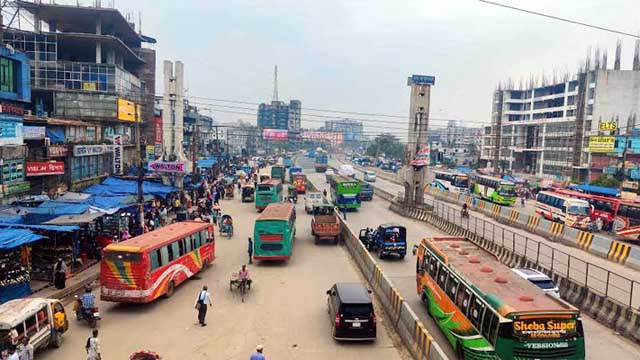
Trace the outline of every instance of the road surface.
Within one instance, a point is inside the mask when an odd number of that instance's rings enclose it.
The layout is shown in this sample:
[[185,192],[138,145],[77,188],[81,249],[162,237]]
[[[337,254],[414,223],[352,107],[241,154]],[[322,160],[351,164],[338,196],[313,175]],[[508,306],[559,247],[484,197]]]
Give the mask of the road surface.
[[[388,209],[389,203],[375,196],[372,202],[363,202],[362,207],[356,212],[347,212],[347,222],[354,232],[366,227],[375,227],[383,222],[394,222],[402,224],[407,228],[407,239],[409,248],[418,243],[422,238],[447,234],[423,222],[403,217]],[[394,259],[387,259],[378,262],[383,268],[384,273],[388,276],[402,294],[403,298],[407,301],[436,340],[453,360],[455,353],[437,326],[428,315],[416,292],[415,279],[415,258],[409,255],[404,260]],[[583,316],[583,325],[585,333],[587,359],[628,359],[633,360],[640,359],[640,347],[623,337],[617,334],[611,329],[600,324],[591,318]],[[329,191],[324,174],[314,173],[307,160],[299,160],[298,165],[303,167],[311,180],[321,191],[324,187]]]
[[[150,304],[130,305],[98,302],[103,319],[99,327],[104,360],[123,360],[136,350],[144,348],[159,352],[166,360],[247,359],[257,344],[264,344],[267,359],[408,359],[407,354],[397,338],[386,331],[382,310],[378,308],[378,339],[373,343],[338,343],[330,337],[331,320],[327,314],[325,292],[334,282],[363,281],[345,249],[339,246],[315,246],[310,231],[310,216],[305,214],[302,202],[297,205],[297,236],[292,259],[282,263],[259,263],[249,267],[255,284],[242,304],[237,291],[230,292],[228,282],[231,273],[247,262],[247,237],[252,236],[254,221],[257,215],[252,203],[240,203],[237,195],[235,200],[221,200],[223,212],[233,215],[235,232],[232,238],[216,236],[216,260],[212,266],[196,278],[187,281],[178,287],[171,299],[160,299]],[[37,354],[38,360],[85,359],[84,344],[91,331],[86,324],[72,321],[61,348],[46,350]],[[208,327],[198,327],[194,305],[196,296],[203,285],[209,285],[214,304],[207,314]]]

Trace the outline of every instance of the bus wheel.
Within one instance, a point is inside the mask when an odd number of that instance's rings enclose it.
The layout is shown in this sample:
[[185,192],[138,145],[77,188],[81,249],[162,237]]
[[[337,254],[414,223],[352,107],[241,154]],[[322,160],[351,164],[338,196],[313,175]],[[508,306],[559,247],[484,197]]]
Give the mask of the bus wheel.
[[170,281],[169,283],[165,294],[165,298],[170,298],[173,294],[175,289],[175,285],[173,281]]

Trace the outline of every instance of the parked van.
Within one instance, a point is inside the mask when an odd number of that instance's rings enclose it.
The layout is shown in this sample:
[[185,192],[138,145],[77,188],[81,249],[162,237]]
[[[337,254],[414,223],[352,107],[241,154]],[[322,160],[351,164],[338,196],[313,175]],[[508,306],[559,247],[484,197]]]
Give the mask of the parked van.
[[31,343],[35,349],[44,348],[50,345],[57,348],[62,344],[62,334],[68,330],[68,319],[64,307],[60,301],[56,299],[38,298],[24,298],[10,301],[0,305],[0,351],[9,348],[13,338],[14,341],[21,342],[25,337],[29,337]]
[[328,296],[328,309],[333,325],[333,338],[337,340],[376,340],[376,317],[370,293],[364,285],[360,283],[335,283],[326,293]]

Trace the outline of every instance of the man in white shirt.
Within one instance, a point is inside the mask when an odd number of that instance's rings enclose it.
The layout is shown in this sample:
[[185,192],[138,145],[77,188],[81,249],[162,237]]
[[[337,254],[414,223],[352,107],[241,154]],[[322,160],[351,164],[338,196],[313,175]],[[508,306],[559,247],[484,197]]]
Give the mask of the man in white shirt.
[[23,339],[23,342],[20,354],[20,360],[34,360],[34,348],[32,344],[30,344],[30,340],[28,336]]
[[100,343],[98,337],[98,330],[94,329],[91,337],[87,340],[86,348],[87,354],[87,360],[102,360],[101,356]]
[[205,319],[207,311],[207,305],[212,306],[212,303],[210,295],[208,291],[208,287],[203,285],[203,289],[200,292],[197,298],[196,302],[195,307],[198,311],[198,321],[201,326],[206,326]]
[[10,355],[8,358],[8,360],[20,360],[19,355],[17,348],[18,347],[12,346],[10,350]]

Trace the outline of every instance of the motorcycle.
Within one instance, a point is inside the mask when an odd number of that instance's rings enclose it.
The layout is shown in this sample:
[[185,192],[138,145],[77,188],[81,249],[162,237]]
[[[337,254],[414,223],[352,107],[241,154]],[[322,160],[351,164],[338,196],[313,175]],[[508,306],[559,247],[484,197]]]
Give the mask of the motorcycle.
[[76,314],[76,320],[79,321],[83,320],[87,320],[87,321],[91,328],[96,328],[98,320],[102,320],[101,319],[98,306],[89,309],[85,309],[82,304],[82,300],[75,294],[75,300],[76,304],[74,306]]

